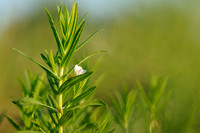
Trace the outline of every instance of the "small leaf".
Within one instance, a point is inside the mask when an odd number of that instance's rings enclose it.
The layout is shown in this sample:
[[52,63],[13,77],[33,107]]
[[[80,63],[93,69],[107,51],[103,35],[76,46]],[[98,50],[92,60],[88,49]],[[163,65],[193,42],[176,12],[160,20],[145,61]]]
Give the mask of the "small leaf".
[[137,91],[135,91],[131,90],[128,94],[126,102],[126,110],[124,114],[124,118],[127,119],[125,120],[132,119],[132,113],[134,108],[132,107],[134,107],[134,103],[136,98]]
[[80,21],[78,25],[78,28],[84,20],[88,13],[89,12],[86,12],[82,19]]
[[58,87],[55,81],[51,76],[47,75],[47,78],[49,82],[51,89],[52,90],[54,94],[58,94]]
[[27,130],[22,130],[14,132],[15,133],[43,133],[41,131],[37,131]]
[[105,129],[109,121],[108,117],[107,119],[106,119],[99,125],[97,133],[104,133],[105,131]]
[[[46,101],[47,103],[47,105],[52,106],[55,108],[59,107],[58,106],[56,100],[50,95],[49,94]],[[58,123],[58,114],[55,112],[50,111],[52,110],[48,110],[49,112],[49,114],[51,118],[55,125],[59,124]]]
[[48,98],[51,104],[51,106],[54,106],[52,107],[57,108],[58,107],[58,103],[57,102],[55,98],[54,100],[54,97],[50,95],[48,95]]
[[79,133],[85,128],[87,128],[85,127],[89,124],[84,124],[82,125],[76,129],[74,129],[76,130],[72,132],[74,133]]
[[160,114],[163,113],[163,112],[167,105],[169,101],[172,91],[173,90],[167,90],[169,91],[165,93],[164,99],[163,99],[161,104],[159,104],[159,106],[157,108],[157,112],[155,112]]
[[19,125],[17,124],[16,123],[16,122],[9,117],[10,116],[4,115],[13,126],[18,130],[20,130],[21,129]]
[[71,104],[74,104],[78,102],[87,96],[91,93],[93,92],[96,87],[97,86],[95,86],[91,88],[81,94],[71,101]]
[[71,121],[71,119],[73,116],[73,112],[74,111],[70,110],[66,112],[65,112],[60,119],[58,123],[58,125],[62,125],[66,124],[70,119]]
[[66,81],[60,86],[59,91],[61,93],[62,93],[67,90],[74,85],[82,81],[90,76],[93,72],[86,72],[85,74],[79,75],[71,78]]
[[66,110],[72,110],[80,108],[81,110],[81,108],[90,107],[96,107],[103,106],[108,107],[106,103],[103,101],[99,99],[95,99],[95,100],[88,102],[83,103],[81,104],[68,109]]
[[161,86],[157,89],[159,89],[157,94],[155,96],[155,100],[153,101],[153,105],[158,106],[156,105],[160,102],[158,101],[162,101],[160,100],[165,91],[167,83],[167,79],[168,81],[167,77],[161,84]]
[[59,77],[56,75],[50,70],[36,61],[24,53],[14,48],[12,49],[14,50],[26,57],[30,60],[37,64],[38,65],[48,73],[46,74],[48,74],[54,78],[58,80],[59,80]]
[[56,73],[57,72],[56,65],[53,54],[52,50],[51,50],[49,55],[50,63],[51,63],[53,72]]
[[70,50],[70,49],[73,44],[73,38],[75,38],[74,36],[76,31],[78,20],[78,4],[77,4],[74,2],[71,12],[69,20],[69,23],[67,33],[68,39],[64,45],[64,48],[66,48],[66,51],[65,52],[69,50]]
[[60,6],[61,7],[57,6],[59,17],[58,18],[59,26],[61,33],[62,36],[65,41],[67,40],[65,36],[65,31],[66,33],[65,28],[66,30],[65,23],[67,23],[69,22],[65,22],[64,15],[63,17],[62,10],[62,3],[61,1]]
[[106,52],[108,51],[102,50],[101,51],[97,51],[89,55],[80,61],[77,65],[79,65],[86,61],[88,59],[99,53]]
[[114,133],[115,131],[115,129],[113,129],[108,132],[109,133]]
[[61,41],[58,34],[54,23],[52,18],[50,14],[46,8],[44,8],[46,12],[49,19],[50,24],[55,38],[57,43],[58,49],[60,52],[62,56],[64,53],[64,49],[62,45]]
[[34,92],[33,98],[34,98],[35,100],[42,91],[42,87],[43,89],[44,81],[43,83],[46,74],[44,72],[41,76],[37,75],[36,76],[34,84],[35,84],[33,92]]
[[68,37],[67,33],[68,25],[69,16],[69,12],[65,3],[64,8],[64,14],[65,26],[66,30],[65,33],[66,37]]
[[47,57],[41,53],[42,54],[40,54],[44,62],[45,62],[51,69],[52,67]]
[[118,91],[116,91],[115,94],[115,96],[118,102],[117,102],[121,109],[125,109],[125,104],[122,97]]
[[32,105],[39,105],[47,108],[51,110],[56,112],[58,110],[50,106],[44,104],[40,102],[35,99],[27,97],[24,98],[20,99],[16,101],[11,101],[15,104],[18,104],[23,106]]
[[111,103],[112,101],[112,106],[113,106],[115,113],[114,111],[115,115],[113,115],[119,117],[115,120],[120,123],[119,118],[123,118],[123,111],[120,107],[118,102],[113,96],[111,97],[110,98]]
[[91,38],[101,30],[99,30],[94,33],[89,37],[82,43],[76,48],[76,51],[79,49],[91,39],[93,39]]
[[67,52],[65,56],[63,58],[61,64],[61,66],[68,65],[68,64],[70,61],[75,51],[77,45],[80,39],[80,37],[82,33],[83,29],[85,25],[85,20],[83,23],[77,31],[73,39],[72,43],[67,50]]
[[151,103],[146,94],[143,88],[142,87],[142,86],[139,81],[135,82],[137,83],[137,87],[139,92],[140,92],[141,97],[144,102],[145,105],[149,107],[151,106]]
[[29,90],[28,89],[24,83],[20,78],[19,81],[19,82],[21,86],[23,94],[23,96],[27,96],[29,94]]

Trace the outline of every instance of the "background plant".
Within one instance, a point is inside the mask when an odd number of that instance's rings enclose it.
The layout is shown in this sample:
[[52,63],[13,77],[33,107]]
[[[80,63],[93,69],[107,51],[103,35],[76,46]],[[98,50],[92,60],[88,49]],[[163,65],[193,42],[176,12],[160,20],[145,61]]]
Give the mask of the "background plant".
[[114,119],[114,120],[118,125],[121,129],[121,132],[119,129],[118,133],[119,132],[129,133],[134,132],[133,127],[135,121],[138,116],[138,114],[136,114],[136,106],[135,102],[136,102],[137,91],[133,90],[133,89],[129,91],[127,87],[124,87],[122,94],[119,93],[121,92],[116,91],[114,97],[111,97],[112,105],[111,113]]
[[[28,70],[25,75],[25,82],[23,82],[20,78],[19,80],[21,85],[22,91],[22,96],[25,97],[29,97],[36,100],[37,99],[41,99],[39,100],[45,99],[47,91],[47,87],[45,83],[43,81],[44,75],[40,76],[41,75],[32,75]],[[20,125],[16,123],[13,119],[6,115],[5,115],[6,117],[10,122],[17,130],[23,130],[21,129],[30,130],[39,129],[34,125],[36,124],[34,119],[34,115],[37,114],[41,114],[40,108],[39,108],[35,105],[25,106],[19,105],[21,104],[16,104],[20,111],[21,116]],[[44,115],[40,116],[40,117],[44,118]],[[16,102],[14,101],[13,101],[14,103]]]
[[163,79],[154,75],[152,75],[150,79],[149,85],[148,85],[145,90],[139,82],[137,82],[137,86],[140,93],[139,94],[140,100],[139,105],[141,109],[142,115],[145,120],[146,130],[147,133],[159,133],[163,132],[162,130],[163,126],[167,126],[162,124],[163,121],[167,121],[166,117],[168,117],[169,113],[166,108],[168,104],[168,100],[169,100],[171,94],[171,90],[166,90],[167,80],[167,78]]

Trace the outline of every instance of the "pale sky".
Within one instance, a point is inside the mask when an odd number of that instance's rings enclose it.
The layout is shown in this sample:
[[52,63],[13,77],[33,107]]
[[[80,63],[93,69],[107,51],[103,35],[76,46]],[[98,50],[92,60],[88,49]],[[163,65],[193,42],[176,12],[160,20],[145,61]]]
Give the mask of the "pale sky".
[[[59,5],[60,1],[58,0],[0,0],[0,33],[8,26],[13,22],[19,21],[22,18],[26,17],[26,15],[31,15],[29,14],[33,13],[39,9],[37,8],[42,8],[50,3],[58,3]],[[111,17],[116,15],[116,16],[120,13],[128,9],[131,9],[136,4],[138,0],[76,0],[79,4],[79,8],[86,12],[89,11],[89,16],[91,16],[94,18],[103,19],[107,19]],[[64,2],[73,3],[73,0],[61,0]]]
[[[92,19],[108,19],[114,17],[119,17],[119,14],[124,12],[125,11],[129,10],[137,12],[139,8],[141,3],[147,5],[155,5],[159,3],[160,2],[173,2],[173,4],[178,5],[182,5],[179,3],[184,3],[186,4],[187,0],[135,0],[77,0],[75,1],[79,3],[79,7],[84,13],[88,11],[89,11],[89,13],[87,17],[89,17]],[[47,6],[47,5],[52,4],[59,5],[60,1],[61,0],[0,0],[0,34],[1,34],[3,30],[7,27],[13,22],[19,21],[29,15],[30,15],[40,9],[40,10]],[[72,4],[74,0],[62,0],[63,2],[64,3],[68,2],[66,3]],[[199,8],[195,8],[199,11],[200,13]],[[195,6],[194,4],[191,6]]]

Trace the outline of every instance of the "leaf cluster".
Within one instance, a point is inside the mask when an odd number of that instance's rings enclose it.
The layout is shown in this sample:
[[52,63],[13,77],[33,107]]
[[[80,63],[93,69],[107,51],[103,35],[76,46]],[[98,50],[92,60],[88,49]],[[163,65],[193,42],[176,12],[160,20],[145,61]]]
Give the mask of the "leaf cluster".
[[134,128],[134,125],[137,119],[137,123],[140,119],[144,119],[146,130],[146,132],[150,133],[157,132],[162,132],[162,123],[161,119],[163,120],[166,114],[166,108],[171,94],[171,90],[166,90],[167,78],[163,79],[154,75],[152,75],[150,79],[149,85],[144,88],[141,85],[138,80],[136,89],[132,89],[129,91],[125,86],[121,95],[118,91],[116,91],[114,96],[110,98],[112,103],[111,113],[116,123],[120,128],[122,132],[129,133],[133,132]]
[[139,93],[139,100],[140,100],[138,105],[140,106],[141,111],[146,123],[146,131],[150,133],[155,132],[162,132],[162,122],[160,121],[161,119],[161,117],[163,121],[166,114],[167,114],[166,109],[169,99],[171,95],[171,90],[167,90],[166,88],[168,78],[163,79],[154,75],[152,75],[150,79],[149,85],[148,88],[143,88],[141,84],[138,82],[137,81],[137,86]]
[[134,115],[135,108],[135,104],[137,93],[137,91],[131,90],[129,92],[127,87],[124,87],[123,92],[123,94],[121,94],[117,91],[116,91],[114,96],[112,97],[111,98],[112,103],[112,107],[111,111],[113,115],[114,121],[120,126],[123,131],[127,133],[132,131],[132,126],[135,120],[135,113]]
[[[105,102],[99,99],[95,99],[92,97],[96,86],[90,85],[89,78],[93,72],[88,71],[84,74],[76,75],[73,71],[73,67],[69,68],[71,65],[72,67],[71,61],[75,53],[93,37],[98,31],[93,34],[84,41],[79,44],[79,41],[83,31],[85,24],[85,20],[86,14],[79,22],[78,8],[78,4],[74,3],[70,14],[66,5],[63,8],[62,3],[58,8],[58,18],[60,35],[56,27],[52,17],[48,10],[45,8],[49,21],[58,49],[55,55],[51,49],[49,53],[46,49],[45,54],[41,53],[41,56],[46,65],[43,65],[35,60],[24,53],[14,48],[13,49],[27,58],[36,64],[45,71],[48,83],[44,80],[40,81],[46,85],[45,92],[45,96],[41,97],[39,91],[41,88],[41,86],[37,86],[38,78],[34,80],[30,80],[27,84],[31,88],[25,86],[23,82],[20,80],[23,90],[23,98],[18,100],[14,100],[13,103],[17,105],[21,109],[23,116],[28,117],[23,119],[25,127],[23,129],[15,123],[10,117],[6,116],[6,117],[15,127],[20,132],[53,132],[53,133],[66,131],[75,132],[79,132],[87,127],[88,124],[96,124],[86,121],[85,123],[81,123],[82,120],[77,121],[79,117],[83,115],[87,111],[88,107],[93,107],[107,106]],[[95,127],[95,131],[102,132],[109,121],[104,122],[100,122],[102,123]],[[89,55],[81,60],[77,65],[79,65],[94,55],[100,52],[105,52],[103,51],[98,51]],[[26,108],[30,112],[28,116],[24,115],[27,113],[22,109]],[[25,124],[29,124],[27,127]],[[27,78],[31,79],[32,77]],[[37,98],[40,97],[41,99]]]

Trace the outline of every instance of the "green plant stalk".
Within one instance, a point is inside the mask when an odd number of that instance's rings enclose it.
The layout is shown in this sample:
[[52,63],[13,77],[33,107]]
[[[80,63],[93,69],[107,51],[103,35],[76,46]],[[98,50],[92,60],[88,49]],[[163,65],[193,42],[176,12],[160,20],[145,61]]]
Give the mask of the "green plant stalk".
[[128,124],[126,120],[124,124],[125,129],[125,133],[128,133]]
[[[59,115],[59,120],[62,116],[63,111],[62,107],[63,103],[62,102],[63,99],[62,98],[63,94],[62,93],[58,95],[58,101]],[[63,133],[63,127],[61,124],[58,128],[58,133]],[[61,67],[60,70],[60,75],[58,76],[62,77],[64,73],[64,67]],[[63,81],[61,79],[59,82],[59,88],[61,86]]]
[[[62,116],[62,110],[63,112],[62,107],[62,94],[59,94],[58,100],[59,110],[60,111],[59,114],[59,120]],[[57,132],[62,133],[63,133],[63,126],[62,125],[58,127],[58,129],[59,131]]]

